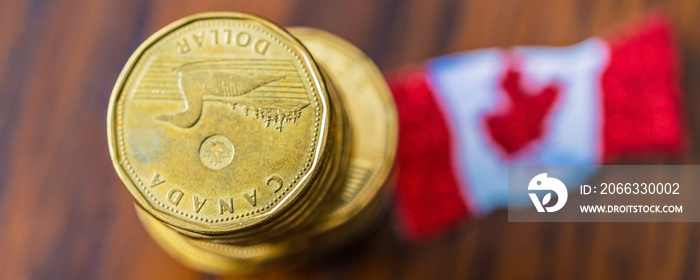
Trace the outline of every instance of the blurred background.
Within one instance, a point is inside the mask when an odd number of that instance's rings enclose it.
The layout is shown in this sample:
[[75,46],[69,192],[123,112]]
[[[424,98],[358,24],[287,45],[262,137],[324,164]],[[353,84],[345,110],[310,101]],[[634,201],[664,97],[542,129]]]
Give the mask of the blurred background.
[[[109,156],[106,135],[106,111],[111,90],[126,60],[142,41],[167,24],[182,17],[203,11],[237,11],[261,15],[283,26],[308,26],[324,29],[345,38],[367,53],[383,71],[392,72],[409,63],[418,63],[435,56],[481,48],[521,45],[566,46],[595,36],[645,10],[657,7],[668,11],[678,40],[685,96],[686,125],[692,141],[697,138],[697,112],[700,66],[700,1],[584,0],[522,1],[506,0],[463,1],[455,0],[391,0],[315,1],[311,0],[247,1],[111,1],[107,0],[35,1],[1,0],[0,5],[0,278],[5,279],[219,279],[187,268],[176,262],[152,241],[136,217],[131,198],[114,171]],[[405,243],[393,231],[391,214],[367,237],[328,258],[294,270],[271,270],[257,277],[304,279],[314,278],[353,279],[379,278],[574,279],[606,278],[619,279],[700,278],[700,225],[689,223],[507,223],[507,214],[503,209],[481,219],[466,221],[439,237],[417,244]],[[681,158],[636,159],[630,163],[698,164],[700,155],[692,146]]]

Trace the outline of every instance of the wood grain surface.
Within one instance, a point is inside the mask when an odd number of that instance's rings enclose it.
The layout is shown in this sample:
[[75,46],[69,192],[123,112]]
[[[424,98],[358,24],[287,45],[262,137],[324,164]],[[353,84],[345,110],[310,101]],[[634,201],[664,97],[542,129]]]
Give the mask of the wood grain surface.
[[[523,1],[505,0],[462,1],[452,0],[368,0],[334,1],[288,0],[263,1],[107,0],[35,1],[1,0],[0,5],[0,279],[214,279],[219,277],[197,273],[175,262],[148,237],[136,217],[131,198],[114,171],[109,158],[105,128],[108,99],[115,80],[130,54],[152,33],[178,18],[202,11],[237,11],[257,14],[285,26],[312,26],[338,34],[361,48],[386,72],[408,63],[418,63],[435,55],[486,47],[520,45],[568,45],[586,39],[648,8],[666,8],[674,21],[683,62],[686,118],[693,139],[698,138],[698,91],[700,87],[700,1],[580,0]],[[307,279],[322,278],[357,279],[382,278],[429,279],[442,278],[517,279],[667,279],[700,277],[700,225],[687,223],[567,224],[507,223],[506,211],[499,211],[483,219],[464,223],[441,237],[419,245],[408,245],[395,238],[389,218],[370,236],[331,257],[294,270],[272,270],[258,277]],[[681,160],[656,160],[652,162],[699,163],[700,154],[692,148]]]

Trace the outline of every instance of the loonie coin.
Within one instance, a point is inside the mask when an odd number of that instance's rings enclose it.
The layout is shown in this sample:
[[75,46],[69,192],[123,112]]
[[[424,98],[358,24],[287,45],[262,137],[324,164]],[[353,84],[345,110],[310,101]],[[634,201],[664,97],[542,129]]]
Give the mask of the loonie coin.
[[353,134],[351,144],[350,161],[345,180],[338,196],[327,211],[314,225],[311,230],[319,233],[344,224],[362,211],[375,199],[385,199],[388,191],[385,185],[389,174],[392,169],[396,151],[398,132],[398,120],[396,110],[391,93],[380,71],[369,57],[350,43],[339,37],[327,32],[313,28],[291,27],[287,29],[303,43],[323,70],[327,72],[343,99]]
[[394,160],[397,136],[397,119],[393,101],[381,73],[368,57],[349,43],[329,33],[309,28],[291,28],[294,37],[284,29],[258,17],[237,13],[203,13],[182,19],[162,29],[141,45],[128,61],[113,90],[108,115],[108,136],[113,165],[136,201],[138,214],[149,233],[169,254],[189,266],[213,273],[248,274],[274,264],[297,262],[339,246],[368,231],[383,211],[391,185],[386,182]]
[[333,114],[337,110],[329,98],[325,82],[315,62],[303,46],[283,29],[261,18],[239,13],[202,13],[176,21],[153,35],[136,50],[121,73],[112,94],[108,115],[108,135],[111,157],[118,174],[141,208],[159,220],[182,233],[198,237],[242,234],[248,236],[259,235],[260,228],[289,231],[302,224],[299,220],[284,227],[270,226],[317,210],[321,203],[306,203],[321,199],[329,186],[314,183],[318,180],[331,180],[337,176],[342,160],[336,159],[343,147],[330,147],[339,126]]
[[397,117],[392,98],[379,70],[361,51],[342,39],[323,31],[307,28],[289,28],[290,32],[299,38],[329,77],[344,102],[352,132],[352,145],[349,157],[351,162],[338,194],[330,201],[324,212],[307,227],[282,240],[246,246],[193,239],[179,234],[161,225],[151,217],[140,215],[150,234],[175,257],[189,265],[212,273],[227,274],[245,274],[255,272],[271,265],[290,264],[297,260],[317,256],[360,236],[376,223],[385,207],[390,184],[386,183],[394,159],[397,137]]

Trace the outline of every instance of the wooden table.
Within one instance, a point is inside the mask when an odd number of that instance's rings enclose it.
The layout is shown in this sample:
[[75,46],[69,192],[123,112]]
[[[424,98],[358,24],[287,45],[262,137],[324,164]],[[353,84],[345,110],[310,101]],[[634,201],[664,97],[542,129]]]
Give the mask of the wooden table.
[[[175,262],[150,239],[136,218],[131,198],[114,172],[108,153],[105,123],[108,99],[115,80],[131,52],[152,33],[180,17],[203,11],[238,11],[259,14],[285,26],[311,26],[331,31],[358,45],[385,71],[394,70],[406,63],[418,63],[435,55],[486,47],[520,45],[569,45],[593,36],[643,10],[657,5],[656,1],[618,0],[568,0],[534,1],[493,0],[475,1],[436,0],[268,1],[208,1],[162,0],[158,1],[112,0],[35,1],[5,0],[0,3],[0,279],[47,278],[125,279],[148,278],[188,279],[217,277],[200,274]],[[259,277],[368,279],[373,278],[517,278],[521,279],[632,278],[664,279],[700,277],[700,227],[695,224],[563,224],[509,223],[504,210],[480,220],[464,223],[445,235],[421,245],[408,245],[395,238],[389,221],[366,239],[328,259],[294,271],[271,271]],[[700,66],[700,1],[678,0],[662,4],[673,16],[683,57],[686,118],[693,139],[697,138],[699,116],[697,112]],[[698,163],[700,154],[693,148],[681,159],[662,162]]]

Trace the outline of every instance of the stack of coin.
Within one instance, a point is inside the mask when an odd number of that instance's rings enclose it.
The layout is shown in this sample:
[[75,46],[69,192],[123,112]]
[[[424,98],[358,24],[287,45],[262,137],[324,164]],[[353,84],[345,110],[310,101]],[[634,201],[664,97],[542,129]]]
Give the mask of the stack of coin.
[[396,149],[397,119],[392,98],[379,70],[362,52],[344,40],[323,31],[307,28],[283,28],[258,17],[237,13],[202,13],[176,21],[153,35],[136,50],[120,75],[111,97],[108,115],[108,135],[111,156],[118,174],[135,199],[139,216],[151,236],[175,258],[197,269],[220,274],[251,274],[272,265],[318,255],[346,243],[370,228],[380,215],[389,196],[388,180]]

